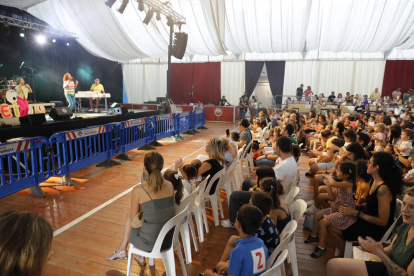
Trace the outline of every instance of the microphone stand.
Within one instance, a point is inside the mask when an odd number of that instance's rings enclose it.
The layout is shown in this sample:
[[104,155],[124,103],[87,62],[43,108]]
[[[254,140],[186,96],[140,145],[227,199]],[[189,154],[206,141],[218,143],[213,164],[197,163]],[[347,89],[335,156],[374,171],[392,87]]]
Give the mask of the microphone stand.
[[23,66],[23,67],[28,69],[31,70],[31,75],[32,83],[33,87],[32,87],[34,102],[34,103],[38,102],[36,101],[35,92],[35,84],[34,71],[37,70],[37,69],[26,66]]

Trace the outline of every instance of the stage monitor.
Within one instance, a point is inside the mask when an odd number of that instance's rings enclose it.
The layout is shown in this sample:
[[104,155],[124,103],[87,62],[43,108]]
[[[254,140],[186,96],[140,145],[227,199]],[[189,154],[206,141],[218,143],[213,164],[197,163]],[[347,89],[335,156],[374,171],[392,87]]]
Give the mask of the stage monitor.
[[109,107],[112,108],[122,107],[122,105],[118,103],[115,102]]
[[64,120],[68,120],[73,115],[72,110],[68,107],[57,107],[50,110],[49,115],[54,121]]
[[113,109],[113,114],[116,115],[124,115],[128,113],[128,108],[126,107],[118,107]]
[[33,126],[37,126],[42,124],[46,122],[45,114],[43,113],[39,114],[34,114],[21,117],[19,119],[21,125]]

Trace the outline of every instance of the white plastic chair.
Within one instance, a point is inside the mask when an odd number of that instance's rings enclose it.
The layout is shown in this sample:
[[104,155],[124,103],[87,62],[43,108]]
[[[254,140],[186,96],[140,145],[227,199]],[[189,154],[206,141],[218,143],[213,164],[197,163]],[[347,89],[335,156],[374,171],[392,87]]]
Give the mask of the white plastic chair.
[[[296,220],[298,222],[303,215],[307,208],[307,204],[304,200],[300,199],[299,199],[295,201],[287,208],[289,208],[289,212],[291,216],[292,220]],[[295,215],[296,213],[296,217]]]
[[299,193],[300,192],[300,188],[298,187],[294,187],[292,188],[291,188],[289,192],[284,199],[284,200],[286,203],[288,207],[293,203],[294,199]]
[[[217,186],[216,191],[216,192],[220,201],[220,196],[219,189],[225,189],[227,198],[228,204],[230,204],[230,197],[231,193],[235,190],[234,186],[234,172],[235,172],[238,160],[230,166],[225,172],[223,176],[221,177],[220,182]],[[221,213],[223,213],[223,211],[221,208]]]
[[[220,213],[223,220],[225,218],[224,217],[222,205],[219,191],[218,186],[219,188],[221,184],[220,182],[223,175],[226,169],[222,169],[222,170],[216,173],[211,179],[207,185],[207,188],[203,191],[201,191],[203,200],[205,199],[209,199],[211,204],[215,226],[218,226],[219,224],[218,208],[220,208]],[[218,182],[216,188],[215,193],[211,195],[209,193],[211,189],[211,187],[216,180],[218,180]]]
[[274,265],[264,273],[260,276],[272,276],[285,275],[284,262],[286,259],[288,255],[288,251],[286,248],[278,257]]
[[[398,219],[401,215],[401,209],[402,201],[396,198],[396,202],[395,219],[393,223],[388,229],[380,241],[380,242],[385,243],[389,243],[392,241],[388,240],[388,239],[398,220]],[[344,258],[352,258],[353,256],[353,252],[352,254],[353,247],[352,245],[354,241],[346,241],[345,247]],[[336,248],[335,252],[335,256],[339,256],[340,253],[338,249]]]
[[198,189],[199,193],[194,202],[193,205],[189,205],[189,208],[190,214],[194,212],[195,216],[199,240],[200,243],[204,241],[203,221],[203,217],[204,219],[205,228],[207,234],[209,232],[208,223],[206,213],[204,200],[202,197],[203,192],[206,187],[209,177],[208,175],[205,180],[204,180],[199,184]]
[[254,168],[254,164],[252,155],[251,148],[253,141],[253,140],[247,144],[245,145],[241,154],[240,155],[240,159],[239,159],[241,164],[244,162],[248,172],[248,178],[252,172]]
[[[137,254],[149,258],[149,264],[153,267],[155,258],[161,258],[164,263],[167,276],[176,276],[174,254],[173,250],[177,250],[184,275],[186,275],[186,271],[181,250],[180,245],[178,241],[178,232],[181,226],[181,222],[185,216],[186,208],[185,209],[169,220],[163,227],[160,232],[153,248],[151,252],[144,251],[137,248],[131,243],[128,253],[127,272],[127,276],[131,275],[133,256],[133,254]],[[166,237],[167,233],[175,227],[173,237],[172,244],[170,248],[163,250],[161,250],[162,243]]]
[[[196,252],[198,252],[198,246],[195,234],[194,225],[191,213],[186,211],[185,217],[187,218],[181,225],[180,232],[182,240],[186,261],[187,264],[189,264],[192,262],[191,245],[190,234],[190,230],[192,235],[195,249]],[[179,213],[194,203],[195,199],[200,192],[199,187],[196,190],[184,199],[183,199],[178,207],[177,213]]]
[[[266,268],[268,270],[270,270],[279,254],[281,252],[287,249],[289,251],[289,255],[291,255],[291,250],[293,250],[294,258],[295,256],[294,261],[296,263],[296,267],[297,269],[296,250],[294,245],[293,247],[289,245],[292,243],[295,245],[295,236],[294,234],[297,228],[297,222],[293,220],[287,224],[282,232],[279,236],[280,240],[279,244],[273,252],[268,258]],[[282,269],[284,272],[284,266],[282,263]],[[293,270],[293,263],[292,265],[292,272]],[[293,274],[296,276],[299,274]],[[290,248],[292,247],[293,249]]]

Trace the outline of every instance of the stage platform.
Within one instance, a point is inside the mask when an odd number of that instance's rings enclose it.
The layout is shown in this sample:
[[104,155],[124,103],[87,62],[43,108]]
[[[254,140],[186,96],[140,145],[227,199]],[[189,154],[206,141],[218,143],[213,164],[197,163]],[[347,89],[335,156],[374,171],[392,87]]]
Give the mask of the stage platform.
[[123,115],[108,115],[105,113],[105,109],[101,108],[99,113],[77,113],[74,119],[62,121],[54,121],[46,112],[46,123],[39,126],[32,126],[34,127],[20,125],[19,118],[9,118],[11,119],[0,118],[0,125],[4,124],[11,125],[13,127],[0,128],[0,142],[3,143],[11,139],[23,137],[26,138],[40,136],[44,136],[49,137],[54,134],[60,132],[67,131],[112,123],[115,123],[128,120],[153,116],[161,114],[159,110],[129,110],[130,113]]

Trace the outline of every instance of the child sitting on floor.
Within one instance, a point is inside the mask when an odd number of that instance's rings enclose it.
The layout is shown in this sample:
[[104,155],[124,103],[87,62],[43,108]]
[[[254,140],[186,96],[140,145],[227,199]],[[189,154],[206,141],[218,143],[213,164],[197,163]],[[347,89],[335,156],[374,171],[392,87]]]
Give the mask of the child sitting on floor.
[[237,240],[233,241],[235,247],[230,252],[229,260],[219,262],[214,270],[208,269],[199,275],[210,276],[218,273],[220,275],[247,275],[258,276],[264,273],[266,269],[266,261],[268,257],[268,250],[262,240],[258,238],[256,234],[262,225],[263,220],[266,216],[262,213],[258,207],[245,204],[238,211],[235,225],[239,235]]

